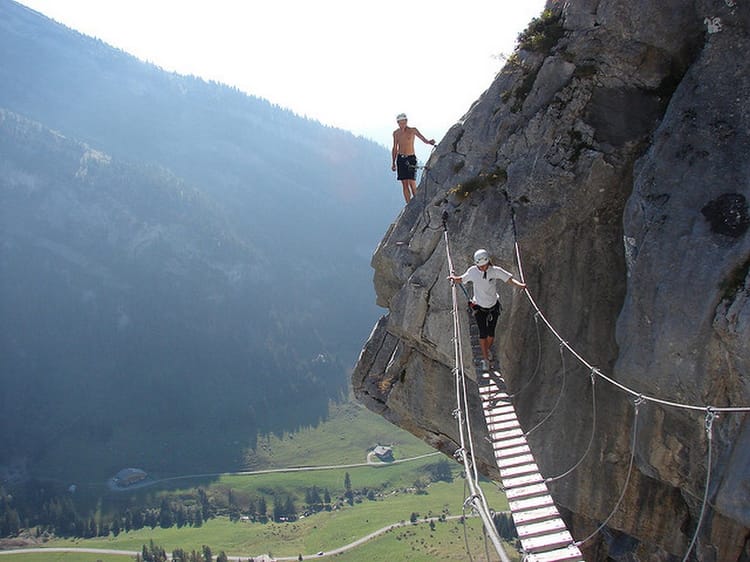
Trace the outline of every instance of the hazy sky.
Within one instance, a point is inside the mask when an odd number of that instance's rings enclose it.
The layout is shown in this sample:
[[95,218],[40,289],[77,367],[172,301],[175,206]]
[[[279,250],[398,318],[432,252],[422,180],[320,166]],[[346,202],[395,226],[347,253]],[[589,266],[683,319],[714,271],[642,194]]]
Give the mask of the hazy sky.
[[439,140],[489,85],[503,64],[498,55],[512,53],[517,35],[544,8],[544,0],[376,0],[372,1],[340,0],[20,0],[24,4],[80,32],[90,35],[169,70],[223,82],[319,121],[365,136],[389,147],[397,113],[404,111],[425,136]]

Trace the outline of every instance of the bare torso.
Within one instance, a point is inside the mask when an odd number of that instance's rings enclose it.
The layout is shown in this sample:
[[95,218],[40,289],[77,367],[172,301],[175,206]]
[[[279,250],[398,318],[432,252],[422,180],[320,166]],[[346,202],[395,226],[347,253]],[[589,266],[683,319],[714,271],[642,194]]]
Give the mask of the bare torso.
[[406,127],[402,129],[400,128],[395,130],[393,134],[394,140],[394,148],[397,154],[411,155],[415,154],[414,145],[414,141],[415,137],[418,133],[417,129],[413,127]]

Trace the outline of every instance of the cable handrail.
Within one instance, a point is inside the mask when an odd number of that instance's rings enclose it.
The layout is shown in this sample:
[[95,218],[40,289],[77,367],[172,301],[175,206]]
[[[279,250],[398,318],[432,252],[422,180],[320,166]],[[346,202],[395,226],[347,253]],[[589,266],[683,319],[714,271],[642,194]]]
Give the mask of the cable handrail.
[[[721,413],[745,413],[750,412],[750,406],[738,406],[720,407],[708,405],[702,406],[664,399],[637,391],[607,375],[588,361],[571,346],[559,333],[543,313],[533,297],[527,286],[523,291],[538,316],[557,340],[564,347],[582,364],[596,376],[636,398],[670,407],[694,411]],[[525,283],[519,245],[517,239],[514,244],[520,280]]]
[[[713,423],[719,413],[745,413],[750,412],[750,406],[740,406],[718,407],[709,405],[701,406],[664,399],[639,392],[605,374],[585,359],[569,344],[562,337],[542,312],[526,286],[523,291],[535,311],[558,341],[561,347],[565,347],[578,361],[589,369],[592,380],[592,386],[595,377],[599,377],[609,383],[635,398],[635,408],[633,434],[633,440],[627,478],[620,496],[608,518],[590,535],[585,539],[574,544],[579,546],[592,538],[604,528],[614,514],[624,497],[632,469],[635,452],[635,439],[638,416],[638,408],[641,403],[648,402],[689,411],[699,411],[705,413],[705,428],[708,443],[707,450],[706,475],[702,503],[695,530],[682,562],[687,561],[697,541],[708,503],[711,477],[713,468],[712,458],[713,450]],[[514,246],[519,274],[521,281],[525,283],[523,268],[518,240],[514,210],[510,208],[514,239]]]
[[[705,428],[708,442],[706,479],[702,504],[695,529],[683,562],[687,560],[696,543],[708,504],[709,486],[712,473],[713,435],[713,421],[721,413],[750,413],[750,406],[717,406],[689,404],[640,392],[616,380],[588,361],[569,343],[562,336],[541,310],[527,285],[522,290],[535,312],[534,319],[538,330],[539,318],[558,341],[564,374],[565,368],[563,349],[567,350],[577,361],[588,369],[591,382],[593,419],[592,431],[585,454],[575,465],[558,476],[546,479],[545,482],[552,482],[567,476],[579,467],[590,451],[596,431],[596,377],[600,378],[634,398],[634,413],[631,455],[626,478],[618,500],[608,517],[593,533],[581,541],[574,542],[572,546],[580,546],[598,534],[608,523],[623,501],[633,470],[638,422],[639,406],[647,402],[690,411],[699,411],[705,413]],[[459,422],[460,448],[455,453],[456,458],[464,464],[467,483],[471,493],[464,504],[471,504],[481,517],[493,543],[503,562],[507,560],[491,516],[491,511],[479,485],[478,469],[476,464],[469,417],[469,404],[464,372],[463,351],[456,282],[451,282],[454,352],[457,406],[453,413]],[[513,224],[514,248],[520,281],[526,284],[513,211],[511,210]],[[445,211],[443,217],[444,240],[449,271],[451,275],[455,274],[450,250]],[[469,451],[467,451],[463,432],[468,432]]]
[[[496,551],[502,562],[511,562],[504,549],[492,517],[490,508],[479,484],[479,477],[469,417],[469,411],[468,394],[466,386],[458,298],[456,283],[452,281],[451,288],[453,327],[454,371],[456,382],[456,408],[453,413],[458,422],[460,447],[453,455],[463,463],[470,494],[464,505],[471,504],[481,517],[486,531]],[[444,220],[443,227],[446,256],[449,273],[454,275],[454,269],[450,250],[447,225]],[[465,433],[467,433],[469,450],[466,450],[466,444]]]

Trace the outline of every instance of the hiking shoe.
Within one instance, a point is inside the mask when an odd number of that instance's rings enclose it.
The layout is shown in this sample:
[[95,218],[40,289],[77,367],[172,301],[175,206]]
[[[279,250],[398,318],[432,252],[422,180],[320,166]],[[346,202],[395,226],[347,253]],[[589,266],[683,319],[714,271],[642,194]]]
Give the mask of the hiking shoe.
[[479,363],[480,368],[483,372],[487,372],[489,369],[489,363],[486,359],[482,359]]

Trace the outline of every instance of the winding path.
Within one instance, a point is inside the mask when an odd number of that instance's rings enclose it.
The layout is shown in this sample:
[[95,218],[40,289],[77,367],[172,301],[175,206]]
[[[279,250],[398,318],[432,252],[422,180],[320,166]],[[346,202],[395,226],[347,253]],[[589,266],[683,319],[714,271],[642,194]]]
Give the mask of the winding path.
[[265,469],[253,471],[242,471],[200,474],[184,475],[154,480],[147,481],[123,488],[117,487],[109,480],[109,487],[111,491],[120,492],[126,492],[162,483],[186,479],[205,478],[211,478],[225,476],[246,476],[266,474],[313,471],[343,469],[363,467],[370,467],[379,468],[413,461],[437,455],[443,454],[437,451],[403,459],[396,460],[389,462],[383,462],[373,461],[369,453],[366,462],[360,463],[333,465],[288,467],[284,468],[269,469]]

